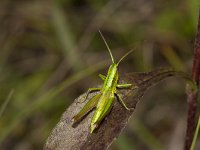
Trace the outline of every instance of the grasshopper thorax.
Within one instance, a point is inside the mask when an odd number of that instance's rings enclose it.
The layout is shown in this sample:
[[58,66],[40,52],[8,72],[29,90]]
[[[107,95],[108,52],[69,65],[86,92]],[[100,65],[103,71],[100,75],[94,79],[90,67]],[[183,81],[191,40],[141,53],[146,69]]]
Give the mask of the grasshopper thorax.
[[118,81],[118,77],[117,64],[116,63],[112,63],[109,68],[108,70],[106,79],[104,83],[104,88],[111,88],[111,89],[116,87]]

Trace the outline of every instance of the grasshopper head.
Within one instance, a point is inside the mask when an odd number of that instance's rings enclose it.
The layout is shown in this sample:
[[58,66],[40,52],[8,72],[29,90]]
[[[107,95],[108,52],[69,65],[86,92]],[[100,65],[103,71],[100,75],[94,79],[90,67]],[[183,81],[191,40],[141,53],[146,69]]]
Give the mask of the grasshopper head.
[[117,72],[117,66],[119,66],[115,63],[112,63],[109,68],[109,71],[107,72]]

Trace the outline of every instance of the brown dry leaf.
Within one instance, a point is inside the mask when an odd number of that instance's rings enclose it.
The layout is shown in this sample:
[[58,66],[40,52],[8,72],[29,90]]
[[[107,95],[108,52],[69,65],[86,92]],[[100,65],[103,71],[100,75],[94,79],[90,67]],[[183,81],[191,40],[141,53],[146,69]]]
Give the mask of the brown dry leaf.
[[[134,111],[128,111],[122,107],[117,100],[115,101],[112,109],[110,114],[106,117],[95,131],[94,133],[90,134],[90,124],[91,120],[94,110],[86,116],[78,123],[74,126],[71,120],[74,115],[77,114],[87,101],[81,103],[77,103],[84,100],[85,93],[78,97],[67,109],[63,114],[60,120],[48,138],[44,147],[44,150],[95,150],[104,150],[108,148],[112,143],[119,135],[123,129],[127,124],[129,119]],[[154,85],[160,81],[169,77],[175,76],[179,76],[188,80],[192,80],[184,73],[175,71],[169,68],[159,69],[150,72],[144,73],[133,73],[127,74],[120,78],[119,83],[131,83],[139,87],[136,89],[128,89],[118,90],[128,107],[135,108],[137,103],[142,97],[147,89],[153,85]],[[92,97],[95,93],[89,95],[88,100]]]

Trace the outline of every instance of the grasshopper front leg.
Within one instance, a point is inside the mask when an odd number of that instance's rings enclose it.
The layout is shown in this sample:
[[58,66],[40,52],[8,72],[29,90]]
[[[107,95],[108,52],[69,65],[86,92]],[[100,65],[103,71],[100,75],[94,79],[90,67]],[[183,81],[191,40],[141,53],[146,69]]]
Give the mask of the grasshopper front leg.
[[101,74],[99,74],[99,76],[104,82],[106,78],[107,77]]

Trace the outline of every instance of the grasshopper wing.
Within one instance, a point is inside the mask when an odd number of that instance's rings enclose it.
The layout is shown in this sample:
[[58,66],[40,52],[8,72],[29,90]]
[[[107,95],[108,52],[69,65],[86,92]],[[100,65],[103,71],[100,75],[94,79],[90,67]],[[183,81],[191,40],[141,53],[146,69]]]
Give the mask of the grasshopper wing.
[[90,130],[91,134],[95,128],[97,128],[100,123],[106,116],[110,111],[111,110],[114,99],[115,98],[113,94],[105,94],[105,97],[103,94],[100,99],[96,110],[94,115],[92,119],[91,126],[91,132]]

